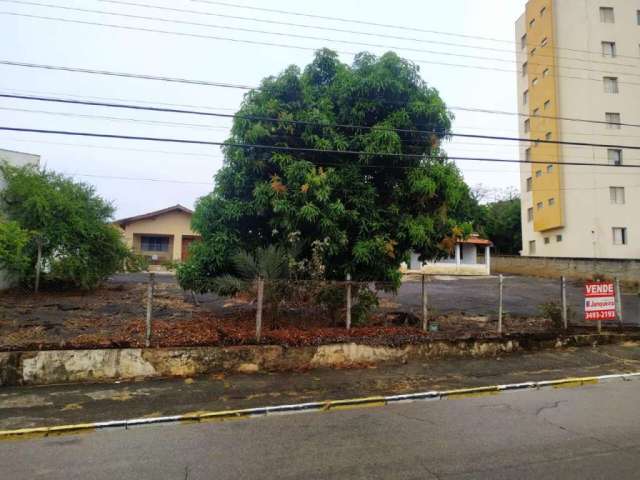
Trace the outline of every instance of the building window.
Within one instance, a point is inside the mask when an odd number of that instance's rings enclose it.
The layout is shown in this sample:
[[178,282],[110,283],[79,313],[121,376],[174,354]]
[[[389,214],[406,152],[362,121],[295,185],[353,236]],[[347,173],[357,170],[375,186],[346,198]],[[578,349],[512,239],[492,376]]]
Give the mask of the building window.
[[531,148],[527,148],[525,151],[525,160],[528,162],[532,161],[531,160]]
[[169,237],[143,236],[141,238],[141,250],[145,252],[168,252],[169,248]]
[[637,24],[640,25],[640,10],[637,10]]
[[540,17],[544,17],[544,16],[546,12],[546,7],[542,7],[542,9],[540,11]]
[[536,206],[537,206],[537,210],[542,210],[544,206],[543,202],[538,202]]
[[541,41],[540,47],[541,46],[543,48],[547,46],[548,42],[547,36],[546,38],[545,36]]
[[521,38],[521,49],[525,49],[527,45],[527,34],[525,33]]
[[608,149],[607,154],[608,152],[608,163],[611,165],[615,165],[617,166],[622,165],[622,150],[620,149]]
[[525,90],[523,93],[523,105],[526,105],[528,102],[528,90]]
[[544,102],[543,108],[546,110],[550,107],[550,100],[548,100]]
[[606,114],[605,112],[605,117],[607,124],[607,128],[610,129],[620,129],[621,127],[620,122],[621,124],[621,118],[620,113],[607,112]]
[[533,116],[538,116],[539,114],[539,108],[535,108],[533,111]]
[[532,223],[534,215],[534,211],[532,207],[531,207],[527,209],[527,221]]
[[530,29],[534,27],[535,23],[535,19],[532,19],[529,23],[529,27]]
[[610,57],[612,58],[616,56],[616,46],[615,42],[603,41],[602,44],[602,53],[603,57]]
[[533,86],[537,85],[538,81],[538,78],[537,77],[533,79],[532,82],[532,86]]
[[529,254],[531,255],[535,255],[536,253],[536,244],[535,240],[531,240],[533,241],[529,241]]
[[546,169],[547,173],[552,173],[554,168],[554,165],[547,165]]
[[613,235],[613,244],[616,245],[626,245],[627,243],[627,228],[625,227],[613,227],[612,231]]
[[547,132],[545,135],[545,140],[547,141],[551,141],[552,139],[552,134],[551,132]]
[[532,177],[528,177],[526,180],[526,191],[529,192],[532,190]]
[[549,244],[550,242],[550,237],[544,237],[544,242],[545,244]]
[[530,131],[530,120],[528,119],[527,118],[524,122],[524,129],[525,133],[529,133]]
[[561,234],[557,234],[559,235],[556,235],[556,242],[562,242],[563,240],[563,236]]
[[554,206],[555,204],[555,198],[549,198],[548,203],[549,206]]
[[610,7],[600,7],[600,21],[603,23],[614,23],[615,21],[614,12],[614,8]]
[[539,177],[538,178],[542,176],[542,170],[537,170],[535,175],[537,176],[535,177]]
[[528,71],[528,62],[524,62],[522,65],[522,75],[525,76],[527,75]]
[[619,93],[618,82],[618,78],[616,77],[603,77],[604,91],[606,93],[612,94],[616,94]]
[[624,187],[610,187],[610,195],[611,203],[614,204],[625,204],[625,191]]
[[532,57],[534,56],[536,52],[536,48],[533,48],[532,50],[531,48],[530,55]]

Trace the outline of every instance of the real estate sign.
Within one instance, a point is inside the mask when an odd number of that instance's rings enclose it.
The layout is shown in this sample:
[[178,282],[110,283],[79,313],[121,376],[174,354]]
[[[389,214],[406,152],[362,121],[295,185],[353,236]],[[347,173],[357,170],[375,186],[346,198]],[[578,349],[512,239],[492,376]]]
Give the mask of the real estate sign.
[[587,282],[585,285],[584,297],[585,295],[585,320],[615,320],[616,316],[616,307],[615,290],[613,282]]

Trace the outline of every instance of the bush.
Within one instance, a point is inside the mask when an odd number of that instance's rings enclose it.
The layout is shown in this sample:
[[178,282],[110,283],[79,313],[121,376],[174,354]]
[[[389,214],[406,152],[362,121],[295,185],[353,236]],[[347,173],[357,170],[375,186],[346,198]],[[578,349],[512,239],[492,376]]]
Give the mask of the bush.
[[562,313],[562,309],[561,305],[556,302],[547,302],[539,305],[538,307],[541,315],[545,318],[552,320],[555,326],[559,328],[563,327]]
[[[97,195],[93,187],[49,171],[40,171],[33,167],[13,167],[3,162],[0,166],[0,174],[6,182],[6,186],[0,193],[0,208],[9,222],[4,222],[0,241],[4,246],[3,260],[16,280],[24,285],[37,285],[36,273],[37,259],[41,254],[41,283],[61,287],[93,288],[111,275],[122,270],[131,250],[125,245],[120,231],[110,223],[114,209],[112,205]],[[29,241],[25,243],[25,232],[28,232]]]
[[124,269],[126,272],[130,272],[134,273],[138,272],[147,271],[149,267],[149,262],[148,258],[143,255],[137,254],[131,251],[125,259],[124,264]]
[[10,280],[18,279],[22,277],[29,271],[31,264],[27,249],[30,238],[29,232],[21,228],[17,222],[9,221],[0,222],[0,267]]
[[363,325],[367,323],[372,315],[379,305],[377,294],[365,286],[358,289],[354,300],[355,302],[351,309],[352,315],[352,321],[354,325]]

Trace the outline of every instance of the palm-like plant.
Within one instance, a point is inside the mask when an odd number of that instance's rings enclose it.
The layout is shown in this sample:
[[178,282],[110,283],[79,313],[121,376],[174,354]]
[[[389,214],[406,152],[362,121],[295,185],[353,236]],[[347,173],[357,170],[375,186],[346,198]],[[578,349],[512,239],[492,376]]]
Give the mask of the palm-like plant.
[[285,281],[289,279],[289,267],[291,255],[290,251],[282,247],[271,245],[266,248],[259,248],[253,253],[241,250],[232,257],[233,273],[228,273],[212,279],[212,287],[219,295],[231,296],[241,292],[251,290],[258,279],[265,280],[264,301],[268,306],[273,327],[275,327],[279,305],[285,297],[288,289]]

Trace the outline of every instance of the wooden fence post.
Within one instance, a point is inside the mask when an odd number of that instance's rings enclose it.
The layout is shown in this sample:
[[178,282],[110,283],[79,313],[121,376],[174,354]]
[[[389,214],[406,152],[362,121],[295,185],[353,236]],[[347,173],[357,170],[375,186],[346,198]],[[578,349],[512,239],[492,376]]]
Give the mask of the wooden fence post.
[[155,274],[150,271],[149,276],[147,295],[146,322],[145,347],[149,347],[152,333],[152,316],[153,300],[154,286]]
[[351,307],[352,309],[351,275],[347,273],[346,278],[347,285],[346,283],[346,329],[350,331],[351,325]]
[[262,319],[263,302],[264,288],[264,280],[260,277],[258,277],[257,282],[257,299],[256,322],[256,340],[258,343],[261,341]]

